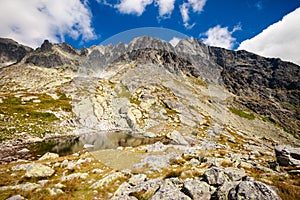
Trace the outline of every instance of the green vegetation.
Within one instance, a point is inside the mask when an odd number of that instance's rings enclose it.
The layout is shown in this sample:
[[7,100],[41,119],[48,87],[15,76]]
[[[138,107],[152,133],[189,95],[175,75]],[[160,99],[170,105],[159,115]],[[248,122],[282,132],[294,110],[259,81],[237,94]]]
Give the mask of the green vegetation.
[[250,120],[254,120],[255,118],[254,114],[252,113],[247,113],[242,110],[232,107],[229,107],[229,110],[233,113],[243,118],[249,119]]
[[[6,94],[1,96],[2,101],[3,101],[0,105],[0,142],[5,140],[22,138],[22,137],[30,135],[34,136],[43,137],[47,133],[52,133],[57,131],[55,126],[52,126],[59,120],[54,113],[63,111],[68,112],[71,116],[72,107],[69,100],[64,93],[58,93],[59,99],[54,99],[50,96],[45,94],[37,94],[23,93],[18,95],[12,94]],[[30,99],[29,96],[33,96],[35,98]],[[21,98],[28,98],[25,101]],[[35,102],[34,100],[40,100]]]

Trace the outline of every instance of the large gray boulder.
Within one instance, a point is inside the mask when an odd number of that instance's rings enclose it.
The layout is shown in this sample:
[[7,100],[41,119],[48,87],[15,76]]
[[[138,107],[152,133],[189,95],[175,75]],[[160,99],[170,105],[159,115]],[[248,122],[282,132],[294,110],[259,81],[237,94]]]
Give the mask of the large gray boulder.
[[237,186],[230,190],[228,197],[229,200],[280,200],[281,198],[277,195],[275,191],[265,184],[261,182],[257,181],[241,181]]
[[294,148],[290,146],[285,145],[281,145],[275,147],[276,158],[279,165],[284,166],[300,166],[300,148]]

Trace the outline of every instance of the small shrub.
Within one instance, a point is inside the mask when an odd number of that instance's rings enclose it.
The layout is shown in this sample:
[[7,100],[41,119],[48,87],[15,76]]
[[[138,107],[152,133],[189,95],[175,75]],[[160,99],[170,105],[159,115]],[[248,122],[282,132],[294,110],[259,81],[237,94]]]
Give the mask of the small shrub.
[[252,113],[247,113],[242,110],[232,107],[229,107],[229,110],[233,113],[239,116],[250,120],[254,120],[255,118],[254,114]]

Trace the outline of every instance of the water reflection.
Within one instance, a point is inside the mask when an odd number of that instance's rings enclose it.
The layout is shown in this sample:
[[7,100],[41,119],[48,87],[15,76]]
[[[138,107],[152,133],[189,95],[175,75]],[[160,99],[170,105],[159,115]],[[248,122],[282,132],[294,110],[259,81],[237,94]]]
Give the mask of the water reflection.
[[163,138],[159,137],[152,138],[143,136],[142,134],[134,133],[126,131],[102,131],[104,132],[98,131],[89,131],[88,133],[84,133],[77,137],[61,138],[52,139],[42,143],[36,144],[31,149],[37,154],[41,155],[49,151],[57,153],[61,155],[65,155],[77,152],[86,149],[90,151],[95,151],[103,149],[115,149],[120,146],[125,147],[131,146],[132,147],[136,147],[141,145],[150,144],[163,140]]

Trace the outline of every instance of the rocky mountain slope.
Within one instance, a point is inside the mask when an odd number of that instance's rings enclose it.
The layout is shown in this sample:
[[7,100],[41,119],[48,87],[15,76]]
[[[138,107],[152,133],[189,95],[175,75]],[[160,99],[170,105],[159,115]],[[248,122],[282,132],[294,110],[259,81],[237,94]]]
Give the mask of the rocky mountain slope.
[[[299,185],[299,149],[287,150],[292,153],[287,155],[279,150],[275,153],[274,147],[283,144],[299,147],[300,107],[300,66],[272,58],[266,58],[244,51],[231,51],[220,48],[207,46],[196,39],[189,38],[182,40],[174,47],[167,42],[146,36],[137,38],[127,44],[96,46],[79,50],[65,43],[53,44],[46,40],[39,48],[33,50],[8,39],[0,39],[1,70],[0,75],[0,139],[1,143],[0,158],[4,170],[0,172],[8,180],[0,182],[0,190],[4,190],[3,200],[16,192],[27,198],[53,198],[62,197],[111,199],[167,199],[166,193],[172,192],[174,199],[237,199],[243,194],[245,198],[268,199],[293,198],[300,194]],[[33,161],[48,151],[59,153],[53,157],[35,161],[44,165],[45,175],[29,175],[36,166]],[[74,180],[82,181],[81,185],[70,185]],[[265,184],[278,187],[278,196],[274,190]],[[284,166],[279,167],[275,161]],[[11,185],[17,181],[16,187]]]

